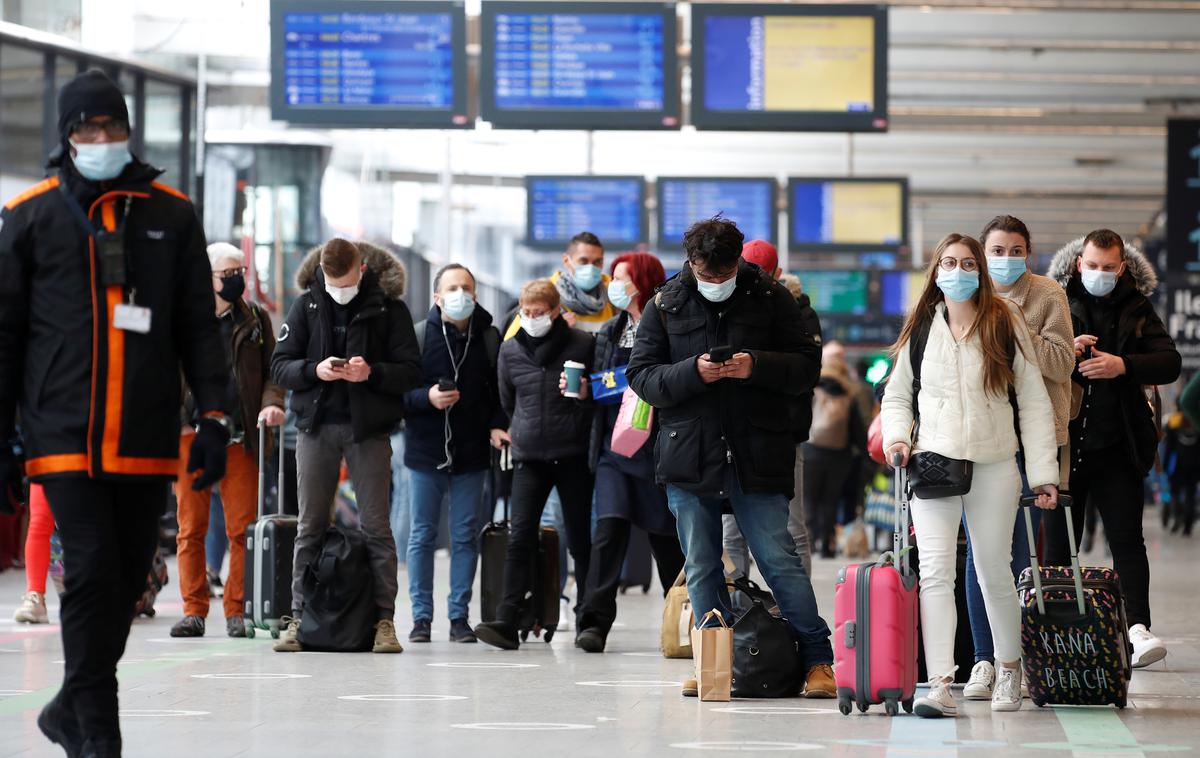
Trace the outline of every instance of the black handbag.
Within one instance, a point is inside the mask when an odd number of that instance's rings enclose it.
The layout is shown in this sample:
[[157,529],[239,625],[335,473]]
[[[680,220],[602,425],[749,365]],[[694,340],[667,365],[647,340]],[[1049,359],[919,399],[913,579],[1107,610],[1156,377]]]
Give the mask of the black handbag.
[[962,496],[968,493],[971,488],[973,465],[971,461],[951,458],[927,451],[912,455],[907,466],[907,473],[910,490],[915,497],[925,500],[931,499]]
[[751,581],[739,578],[734,585],[752,598],[752,607],[733,624],[733,657],[731,693],[733,697],[792,697],[798,694],[804,680],[804,663],[797,638],[787,620],[769,612],[761,598],[764,593]]

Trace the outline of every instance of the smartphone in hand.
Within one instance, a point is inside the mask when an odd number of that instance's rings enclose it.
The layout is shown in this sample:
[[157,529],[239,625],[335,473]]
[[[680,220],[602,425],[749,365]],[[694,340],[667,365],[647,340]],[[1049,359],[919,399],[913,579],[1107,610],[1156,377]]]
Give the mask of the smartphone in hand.
[[709,351],[709,361],[713,363],[723,363],[729,361],[732,357],[734,353],[734,349],[728,345],[711,348]]
[[439,379],[437,384],[439,391],[448,392],[457,390],[457,385],[453,380],[442,378]]
[[347,359],[341,358],[330,358],[330,365],[335,368],[344,368],[348,363]]

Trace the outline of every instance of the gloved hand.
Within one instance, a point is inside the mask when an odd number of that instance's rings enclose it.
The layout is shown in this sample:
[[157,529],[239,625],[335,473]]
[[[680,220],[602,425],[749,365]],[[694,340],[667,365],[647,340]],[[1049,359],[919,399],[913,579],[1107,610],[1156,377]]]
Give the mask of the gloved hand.
[[187,470],[188,474],[201,469],[202,473],[192,482],[192,490],[199,491],[211,486],[222,479],[226,470],[226,456],[229,434],[225,427],[213,418],[204,418],[200,421],[190,449]]

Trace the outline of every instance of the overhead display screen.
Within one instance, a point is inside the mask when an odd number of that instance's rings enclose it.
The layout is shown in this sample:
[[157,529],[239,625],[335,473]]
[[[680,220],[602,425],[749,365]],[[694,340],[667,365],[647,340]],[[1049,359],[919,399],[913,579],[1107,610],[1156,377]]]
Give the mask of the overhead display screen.
[[814,6],[693,4],[692,9],[693,124],[700,129],[834,131],[884,131],[887,127],[887,12],[884,6]]
[[583,231],[590,231],[598,236],[607,249],[630,247],[646,241],[645,184],[643,177],[557,176],[531,176],[526,178],[527,200],[527,244],[532,247],[546,249],[563,249],[573,236]]
[[813,309],[819,314],[838,314],[861,315],[867,313],[869,305],[869,276],[867,271],[849,270],[820,270],[804,271],[792,271],[800,279],[803,292],[809,296]]
[[497,127],[528,128],[573,128],[670,129],[679,128],[679,101],[676,68],[676,18],[673,4],[517,2],[483,2],[481,19],[482,51],[480,84],[482,117]]
[[402,2],[315,0],[272,0],[272,117],[299,124],[376,127],[464,127],[470,124],[466,108],[465,17],[462,2]]
[[881,312],[887,316],[905,316],[914,304],[918,302],[926,280],[925,272],[913,271],[883,271],[880,276],[880,298]]
[[895,250],[907,244],[907,179],[791,178],[788,189],[789,245],[791,249],[862,253]]
[[737,224],[747,240],[764,239],[777,244],[777,226],[778,214],[776,208],[777,184],[774,179],[766,178],[731,179],[727,178],[660,177],[657,181],[658,235],[660,247],[680,247],[687,228],[697,221],[713,217],[719,213]]

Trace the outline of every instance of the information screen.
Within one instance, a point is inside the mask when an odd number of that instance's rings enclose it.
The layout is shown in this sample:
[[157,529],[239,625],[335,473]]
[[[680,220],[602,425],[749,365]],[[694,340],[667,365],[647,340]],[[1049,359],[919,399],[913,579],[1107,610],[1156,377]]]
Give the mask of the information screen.
[[887,9],[871,6],[697,5],[693,5],[693,123],[699,128],[856,131],[881,131],[887,129]]
[[613,3],[484,2],[482,15],[483,55],[481,74],[482,116],[498,127],[651,128],[677,128],[679,111],[675,51],[675,13],[673,5]]
[[792,271],[800,279],[803,292],[809,296],[813,309],[820,315],[827,314],[844,314],[859,315],[867,313],[869,305],[869,276],[867,271],[839,270]]
[[905,316],[918,300],[925,284],[925,273],[912,271],[886,271],[881,273],[880,286],[881,312],[887,316]]
[[464,11],[461,3],[389,2],[337,2],[333,0],[274,0],[272,7],[272,116],[295,123],[354,126],[466,126]]
[[790,248],[798,249],[855,252],[895,250],[907,244],[907,181],[903,179],[882,179],[794,178],[789,181],[788,203]]
[[660,177],[657,182],[658,212],[658,239],[661,247],[677,247],[681,245],[685,231],[694,223],[720,214],[736,223],[747,240],[764,239],[776,244],[778,214],[776,208],[777,183],[774,179],[766,178],[747,179]]
[[531,176],[526,178],[527,198],[527,244],[534,248],[553,249],[564,248],[571,238],[582,231],[590,231],[598,236],[606,248],[630,247],[646,241],[645,184],[641,177],[547,176]]

